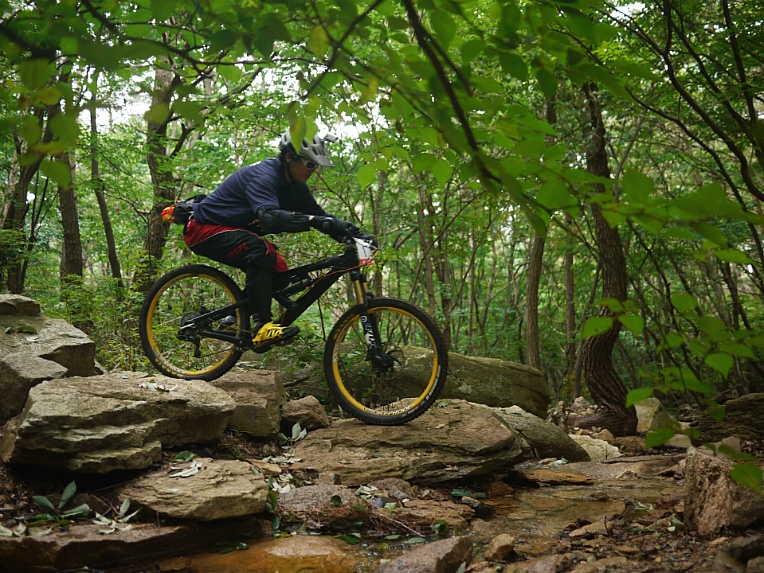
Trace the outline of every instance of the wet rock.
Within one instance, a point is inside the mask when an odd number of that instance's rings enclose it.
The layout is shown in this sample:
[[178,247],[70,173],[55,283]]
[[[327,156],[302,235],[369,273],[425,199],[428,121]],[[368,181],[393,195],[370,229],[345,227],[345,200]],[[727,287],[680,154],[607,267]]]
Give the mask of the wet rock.
[[279,511],[289,518],[300,520],[311,518],[316,518],[336,512],[338,508],[359,506],[364,509],[367,504],[364,499],[357,494],[354,489],[338,485],[321,485],[301,486],[279,495]]
[[150,377],[140,373],[112,373],[100,376],[67,378],[47,381],[32,388],[23,411],[5,426],[0,447],[0,456],[5,463],[38,465],[76,472],[102,474],[116,470],[143,469],[158,461],[163,447],[207,442],[221,435],[234,408],[233,400],[224,392],[202,381],[182,381],[161,376]]
[[522,562],[509,564],[504,566],[502,573],[556,573],[560,571],[568,571],[571,566],[586,560],[590,556],[583,553],[567,553],[559,555],[551,555],[532,559]]
[[367,570],[346,542],[327,536],[298,535],[262,541],[252,545],[246,551],[234,551],[224,554],[196,554],[167,561],[161,564],[161,570],[182,572],[191,571],[195,573],[261,573],[265,572],[344,573],[355,573],[361,570]]
[[406,501],[400,506],[391,510],[380,509],[381,514],[391,516],[397,520],[426,534],[431,534],[433,525],[439,522],[444,523],[453,531],[465,531],[476,512],[469,505],[447,501],[413,499]]
[[231,371],[210,384],[225,391],[235,402],[235,408],[233,414],[229,419],[228,426],[237,430],[245,432],[254,437],[271,437],[277,435],[280,429],[281,419],[280,408],[284,401],[284,390],[283,385],[277,378],[274,372],[260,371]]
[[331,422],[322,404],[313,396],[308,396],[301,399],[288,401],[281,407],[281,414],[283,421],[291,425],[295,423],[299,423],[301,427],[311,430],[328,427]]
[[455,480],[470,476],[486,475],[521,458],[523,454],[515,434],[500,416],[483,406],[453,400],[431,409],[419,418],[405,425],[392,427],[370,426],[354,420],[339,420],[329,427],[311,432],[297,444],[295,456],[304,460],[293,465],[296,470],[337,473],[345,485],[363,485],[382,478],[394,477],[413,482],[437,483]]
[[729,475],[734,463],[727,458],[714,455],[705,448],[688,450],[685,472],[686,487],[685,506],[685,518],[688,529],[697,531],[701,535],[710,535],[725,527],[742,529],[764,518],[764,497],[748,488],[734,481]]
[[464,563],[469,564],[472,557],[472,543],[467,537],[455,537],[434,542],[420,547],[392,561],[377,568],[375,573],[455,573]]
[[172,555],[193,546],[201,546],[229,536],[247,534],[253,535],[260,532],[254,520],[236,520],[228,523],[216,523],[215,527],[209,527],[199,524],[184,526],[163,526],[152,524],[132,524],[128,531],[116,531],[107,535],[100,532],[104,526],[89,524],[73,524],[66,528],[55,530],[48,535],[37,537],[0,537],[0,571],[7,573],[28,573],[71,570],[79,572],[85,563],[92,569],[105,569],[154,562],[159,558]]
[[175,466],[170,469],[150,473],[136,480],[120,492],[120,499],[128,498],[133,502],[147,508],[151,513],[166,517],[202,521],[213,521],[257,514],[264,511],[269,489],[262,475],[254,473],[249,463],[233,460],[215,460],[204,458],[197,458],[189,462]]
[[485,559],[492,561],[503,561],[513,554],[515,545],[515,538],[508,534],[500,534],[491,540],[485,550]]

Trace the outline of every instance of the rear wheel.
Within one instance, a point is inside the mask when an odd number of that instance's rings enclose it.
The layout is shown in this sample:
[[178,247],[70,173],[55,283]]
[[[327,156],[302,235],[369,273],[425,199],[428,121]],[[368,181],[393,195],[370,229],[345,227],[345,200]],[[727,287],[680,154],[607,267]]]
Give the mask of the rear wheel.
[[242,306],[229,316],[216,320],[197,321],[199,317],[209,312],[244,300],[244,295],[234,281],[225,273],[205,265],[190,265],[173,271],[160,278],[148,292],[140,314],[140,333],[143,349],[152,364],[163,374],[178,378],[212,380],[220,377],[235,365],[242,353],[237,343],[221,340],[204,335],[204,331],[218,332],[237,337],[241,337],[247,327],[248,318]]
[[[324,369],[328,386],[342,409],[349,414],[369,424],[384,425],[399,425],[414,419],[423,414],[436,400],[445,384],[448,365],[448,355],[442,335],[433,320],[423,311],[409,302],[396,299],[377,298],[364,305],[357,305],[343,314],[330,332],[324,355]],[[378,343],[370,346],[367,342],[371,335]],[[367,319],[372,326],[371,330],[363,328]]]

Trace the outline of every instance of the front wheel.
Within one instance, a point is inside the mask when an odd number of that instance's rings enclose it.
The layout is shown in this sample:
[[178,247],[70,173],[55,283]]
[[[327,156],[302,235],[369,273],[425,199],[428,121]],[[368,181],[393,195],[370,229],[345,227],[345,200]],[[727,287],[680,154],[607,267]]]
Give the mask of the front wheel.
[[436,400],[445,384],[448,366],[448,354],[442,334],[432,319],[418,307],[406,301],[388,298],[377,298],[364,305],[356,305],[341,316],[329,334],[324,354],[324,370],[328,386],[341,408],[350,415],[368,424],[383,425],[401,425],[423,414]]
[[214,320],[205,320],[203,316],[213,311],[243,301],[244,297],[240,289],[230,277],[221,271],[205,265],[190,265],[170,272],[158,279],[148,293],[141,310],[139,327],[143,350],[153,365],[163,374],[177,378],[211,380],[220,377],[235,365],[242,353],[237,343],[213,338],[210,334],[224,334],[231,338],[240,337],[247,327],[249,319],[241,307],[224,317]]

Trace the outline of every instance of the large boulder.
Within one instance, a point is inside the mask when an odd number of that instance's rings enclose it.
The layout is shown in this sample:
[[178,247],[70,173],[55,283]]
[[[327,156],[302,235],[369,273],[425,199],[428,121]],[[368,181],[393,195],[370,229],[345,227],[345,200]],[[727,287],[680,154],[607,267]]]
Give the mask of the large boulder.
[[733,467],[732,461],[705,448],[692,449],[687,452],[685,471],[685,519],[688,529],[697,531],[701,535],[713,535],[724,528],[743,529],[764,519],[764,496],[733,480],[730,473]]
[[734,436],[744,440],[759,440],[764,439],[764,426],[761,422],[764,411],[764,393],[754,393],[724,402],[724,418],[720,421],[714,418],[710,413],[706,413],[698,420],[697,425],[700,432],[700,441],[705,442],[713,442],[720,441],[727,437]]
[[38,303],[31,299],[17,295],[0,295],[0,394],[3,398],[0,402],[0,424],[21,412],[30,389],[42,381],[72,376],[90,376],[97,372],[95,361],[95,345],[83,332],[62,320],[47,318],[42,314]]
[[159,460],[162,447],[207,442],[221,435],[234,409],[234,402],[225,392],[202,381],[173,379],[162,376],[150,377],[140,373],[117,372],[93,377],[76,377],[46,381],[32,388],[23,411],[5,426],[0,444],[0,457],[5,463],[38,465],[77,472],[101,474],[116,470],[142,469]]
[[494,409],[460,400],[443,400],[420,417],[402,426],[385,427],[365,425],[355,420],[339,420],[327,428],[311,431],[296,447],[295,458],[302,460],[294,464],[295,469],[299,469],[337,475],[343,485],[360,485],[384,478],[397,478],[420,483],[438,483],[489,474],[538,455],[562,457],[572,460],[589,460],[588,454],[559,428],[519,409]]
[[507,407],[515,405],[530,413],[542,418],[546,417],[547,410],[551,397],[548,385],[541,372],[534,368],[521,364],[492,358],[473,357],[449,352],[449,368],[446,385],[441,395],[445,399],[454,398],[495,407]]

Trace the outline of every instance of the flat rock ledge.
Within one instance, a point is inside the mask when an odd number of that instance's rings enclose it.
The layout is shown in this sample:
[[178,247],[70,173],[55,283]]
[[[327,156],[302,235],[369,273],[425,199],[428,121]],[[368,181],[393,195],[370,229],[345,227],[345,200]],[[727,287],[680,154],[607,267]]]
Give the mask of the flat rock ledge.
[[186,519],[205,522],[257,514],[264,511],[269,489],[263,474],[247,462],[232,460],[217,460],[201,458],[160,471],[146,474],[122,490],[120,496],[147,509],[153,514],[171,518]]
[[342,485],[359,486],[382,478],[398,478],[414,483],[440,483],[489,474],[539,456],[565,458],[570,461],[589,461],[589,455],[560,428],[518,408],[493,408],[461,400],[441,400],[420,417],[402,426],[370,426],[354,420],[335,421],[330,427],[312,431],[296,446],[295,457],[301,460],[294,464],[294,469],[328,475],[336,475]]
[[23,411],[5,426],[0,444],[0,458],[7,464],[29,464],[85,473],[103,474],[117,470],[145,469],[160,459],[162,448],[211,441],[222,434],[235,407],[234,401],[225,392],[202,381],[182,381],[162,376],[148,376],[141,373],[116,372],[99,376],[67,378],[47,381],[32,388]]

